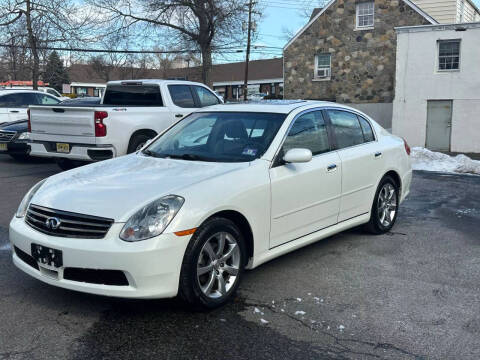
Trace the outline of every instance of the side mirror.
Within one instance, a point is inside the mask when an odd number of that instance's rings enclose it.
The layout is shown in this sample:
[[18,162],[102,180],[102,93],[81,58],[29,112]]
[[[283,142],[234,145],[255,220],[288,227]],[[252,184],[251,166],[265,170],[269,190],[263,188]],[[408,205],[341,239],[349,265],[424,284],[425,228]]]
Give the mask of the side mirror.
[[301,148],[293,148],[295,149],[291,149],[284,155],[283,160],[287,163],[303,163],[308,162],[312,160],[312,153],[309,149]]

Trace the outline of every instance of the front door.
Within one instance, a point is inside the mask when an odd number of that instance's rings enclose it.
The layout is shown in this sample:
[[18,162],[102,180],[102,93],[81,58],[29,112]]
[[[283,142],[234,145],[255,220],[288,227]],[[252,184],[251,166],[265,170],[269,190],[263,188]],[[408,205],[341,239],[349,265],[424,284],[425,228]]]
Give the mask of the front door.
[[452,100],[432,100],[427,102],[427,123],[426,146],[428,149],[436,151],[449,151],[450,149],[451,126],[452,120]]
[[288,150],[295,148],[306,148],[312,151],[313,157],[310,162],[304,163],[287,164],[276,161],[270,170],[271,188],[271,221],[270,248],[272,248],[335,224],[336,224],[340,205],[341,181],[341,175],[342,169],[339,156],[336,151],[332,151],[324,119],[321,111],[311,111],[301,115],[296,119],[287,136],[278,156],[280,160]]

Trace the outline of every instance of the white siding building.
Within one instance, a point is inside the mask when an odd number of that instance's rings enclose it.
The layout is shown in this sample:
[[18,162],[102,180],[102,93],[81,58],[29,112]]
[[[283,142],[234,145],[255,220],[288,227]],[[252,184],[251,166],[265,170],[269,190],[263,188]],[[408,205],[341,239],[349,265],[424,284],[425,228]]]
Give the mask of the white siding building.
[[444,23],[448,24],[453,23],[459,23],[476,22],[480,21],[480,10],[475,5],[472,0],[413,0],[414,3],[440,23]]
[[480,23],[468,24],[432,25],[396,28],[397,34],[396,79],[392,126],[393,133],[405,138],[411,146],[424,146],[433,150],[460,152],[473,152],[480,153]]

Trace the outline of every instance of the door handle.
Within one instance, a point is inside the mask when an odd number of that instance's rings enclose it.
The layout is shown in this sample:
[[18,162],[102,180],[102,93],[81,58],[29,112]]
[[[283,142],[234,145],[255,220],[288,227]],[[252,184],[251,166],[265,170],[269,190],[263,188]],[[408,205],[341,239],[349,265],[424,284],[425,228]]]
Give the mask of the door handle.
[[327,167],[327,172],[331,172],[337,169],[337,165],[336,164],[332,164]]
[[175,116],[176,118],[180,118],[183,117],[183,114],[176,114]]
[[19,111],[17,110],[10,110],[10,113],[19,113]]
[[375,155],[376,159],[377,158],[382,156],[382,152],[376,152]]

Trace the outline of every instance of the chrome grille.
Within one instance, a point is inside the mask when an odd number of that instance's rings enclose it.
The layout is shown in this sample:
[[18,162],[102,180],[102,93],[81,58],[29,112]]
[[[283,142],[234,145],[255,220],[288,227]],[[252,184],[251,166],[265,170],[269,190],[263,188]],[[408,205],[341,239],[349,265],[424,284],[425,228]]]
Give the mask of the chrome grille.
[[4,131],[0,131],[0,142],[9,142],[15,137],[16,133],[17,132],[12,131],[8,131],[2,130]]
[[99,239],[104,237],[113,223],[113,219],[104,218],[52,209],[36,205],[30,203],[25,219],[26,223],[35,229],[43,233],[54,236],[73,238],[92,238]]

